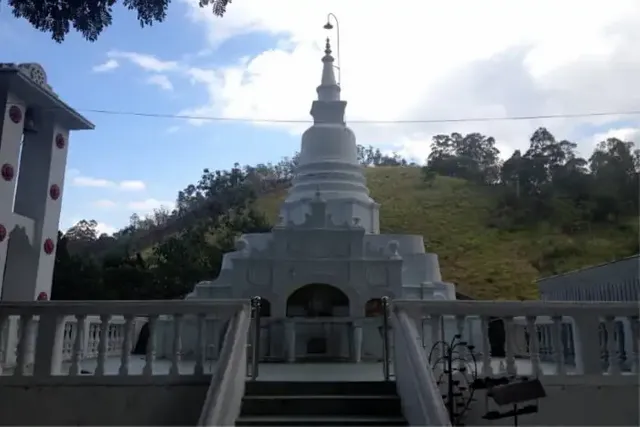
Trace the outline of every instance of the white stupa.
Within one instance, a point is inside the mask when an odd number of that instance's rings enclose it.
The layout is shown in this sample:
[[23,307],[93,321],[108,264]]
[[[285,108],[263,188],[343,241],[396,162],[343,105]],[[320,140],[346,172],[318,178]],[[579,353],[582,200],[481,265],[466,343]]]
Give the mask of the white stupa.
[[[322,79],[310,112],[315,122],[302,136],[299,166],[287,198],[281,208],[280,223],[269,233],[247,234],[238,239],[236,251],[225,254],[222,269],[217,279],[199,283],[187,298],[248,298],[261,295],[267,331],[262,334],[262,353],[264,357],[291,361],[306,357],[349,358],[353,360],[364,358],[379,358],[381,349],[379,332],[376,324],[362,319],[376,314],[381,297],[417,299],[455,299],[455,285],[442,282],[437,254],[425,253],[423,237],[418,235],[379,234],[379,206],[369,195],[363,168],[358,162],[355,134],[344,122],[346,102],[340,99],[340,86],[336,83],[330,45],[328,39],[323,62]],[[160,346],[170,350],[170,328],[165,328],[167,337],[158,336]]]

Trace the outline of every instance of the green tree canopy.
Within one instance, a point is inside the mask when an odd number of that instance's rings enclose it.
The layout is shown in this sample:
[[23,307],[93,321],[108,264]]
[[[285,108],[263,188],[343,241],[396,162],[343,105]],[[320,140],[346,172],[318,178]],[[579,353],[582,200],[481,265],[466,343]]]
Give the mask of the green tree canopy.
[[[81,33],[83,37],[89,41],[95,41],[99,36],[112,22],[113,18],[112,14],[113,8],[119,2],[116,0],[7,0],[15,17],[26,19],[35,28],[43,32],[50,33],[55,42],[62,42],[72,28]],[[122,0],[121,4],[127,9],[136,13],[138,21],[142,27],[164,21],[171,0]],[[199,0],[199,7],[210,7],[214,15],[222,17],[226,11],[227,6],[232,0]]]

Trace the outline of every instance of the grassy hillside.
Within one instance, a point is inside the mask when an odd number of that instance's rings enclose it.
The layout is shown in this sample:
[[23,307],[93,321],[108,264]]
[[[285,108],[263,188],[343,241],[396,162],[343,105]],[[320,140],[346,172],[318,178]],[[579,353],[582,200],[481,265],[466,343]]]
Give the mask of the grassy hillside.
[[[613,260],[634,253],[638,233],[637,218],[621,226],[593,229],[588,233],[570,236],[544,226],[520,231],[506,231],[488,227],[491,211],[497,201],[494,189],[480,187],[462,180],[440,177],[430,186],[422,181],[419,167],[379,167],[367,169],[368,184],[374,199],[381,204],[381,232],[424,235],[426,249],[439,255],[443,279],[457,284],[460,292],[482,299],[536,298],[537,294],[533,281],[539,277]],[[279,206],[285,197],[286,190],[261,197],[258,207],[275,223]]]

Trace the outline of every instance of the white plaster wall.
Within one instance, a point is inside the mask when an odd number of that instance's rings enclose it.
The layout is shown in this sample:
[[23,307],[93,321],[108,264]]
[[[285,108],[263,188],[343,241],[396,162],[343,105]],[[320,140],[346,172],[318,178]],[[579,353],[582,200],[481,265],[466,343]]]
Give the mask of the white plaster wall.
[[137,425],[196,425],[211,378],[206,377],[201,381],[191,384],[169,385],[75,385],[68,386],[52,385],[0,386],[0,425]]
[[[604,426],[621,426],[640,425],[639,410],[639,388],[637,382],[627,381],[617,384],[604,378],[577,377],[567,379],[565,385],[561,385],[562,380],[558,378],[542,379],[548,397],[539,400],[539,413],[521,416],[518,420],[518,425],[543,426],[559,425]],[[464,422],[467,425],[513,425],[513,418],[489,421],[482,418],[485,412],[485,391],[476,393],[477,401],[473,403]],[[499,411],[504,412],[512,409],[507,407],[501,407]],[[491,401],[490,410],[496,410],[496,405]]]

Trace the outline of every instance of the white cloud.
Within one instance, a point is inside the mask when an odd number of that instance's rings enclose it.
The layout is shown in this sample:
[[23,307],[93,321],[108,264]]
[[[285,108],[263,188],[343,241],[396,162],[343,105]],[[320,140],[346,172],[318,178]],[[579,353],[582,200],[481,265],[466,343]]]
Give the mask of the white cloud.
[[68,171],[68,176],[70,177],[72,185],[78,187],[105,188],[112,188],[124,191],[142,191],[146,189],[146,185],[143,181],[137,180],[125,180],[117,182],[115,181],[102,178],[97,178],[81,175],[79,171],[73,169]]
[[125,59],[145,70],[160,73],[175,70],[179,68],[178,62],[174,61],[166,61],[159,59],[152,55],[134,52],[112,51],[106,55],[110,58],[118,58]]
[[97,73],[106,72],[113,70],[119,67],[120,64],[119,64],[117,60],[113,59],[108,59],[108,60],[101,64],[93,67],[92,70]]
[[146,189],[146,184],[143,182],[139,180],[126,180],[124,181],[120,181],[119,183],[119,187],[121,190],[130,191],[142,191]]
[[115,186],[114,182],[109,180],[84,176],[76,176],[72,178],[72,185],[79,187],[91,187],[106,188]]
[[172,126],[168,128],[167,129],[167,133],[174,133],[178,131],[179,131],[180,127],[178,126]]
[[[504,0],[429,2],[422,0],[407,0],[390,8],[388,0],[303,2],[296,0],[244,0],[230,5],[224,18],[214,17],[208,8],[200,9],[195,2],[189,2],[189,16],[204,27],[211,49],[234,36],[260,31],[281,38],[278,46],[229,66],[213,69],[191,68],[187,73],[192,82],[207,90],[210,101],[181,113],[199,116],[221,116],[258,119],[306,119],[320,76],[323,39],[327,34],[322,28],[327,11],[335,12],[340,21],[340,48],[343,98],[348,101],[347,120],[401,120],[523,116],[637,110],[640,103],[640,4],[637,0],[618,0],[611,3],[543,0],[519,1]],[[612,129],[620,127],[620,120],[630,120],[624,127],[640,127],[639,116],[614,116],[537,120],[380,125],[352,124],[360,143],[390,149],[421,159],[426,158],[431,135],[443,132],[481,132],[494,136],[508,156],[514,148],[526,148],[531,132],[543,124],[559,137],[585,141],[585,128]],[[305,126],[281,125],[296,134]],[[591,143],[581,143],[582,150],[591,150]],[[335,31],[331,35],[336,50]],[[193,124],[205,123],[194,119]]]
[[172,210],[175,203],[171,201],[166,201],[158,200],[153,198],[149,198],[149,199],[138,201],[128,203],[128,208],[134,211],[139,214],[144,214],[149,213],[158,208],[163,207]]
[[173,91],[173,85],[169,79],[166,75],[158,74],[154,74],[156,75],[149,76],[146,81],[149,84],[157,86],[162,89],[168,91]]
[[117,206],[117,202],[107,199],[102,199],[94,202],[91,204],[95,207],[105,209],[109,209],[113,208]]
[[605,132],[595,134],[592,138],[592,142],[595,147],[600,141],[604,141],[610,138],[616,138],[625,141],[632,141],[640,144],[640,128],[613,128]]
[[98,236],[104,233],[108,235],[111,235],[118,231],[118,228],[102,222],[98,222],[96,228],[98,232]]

